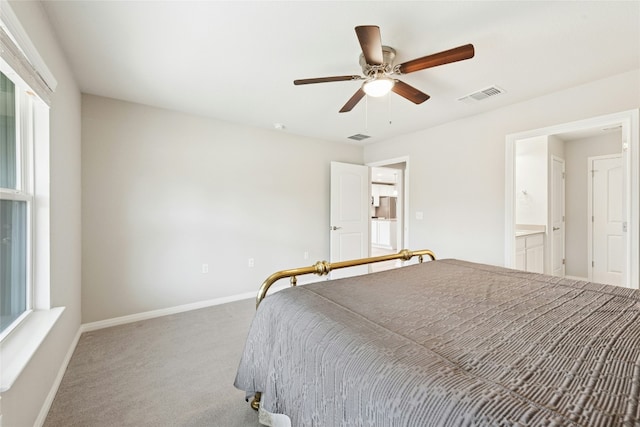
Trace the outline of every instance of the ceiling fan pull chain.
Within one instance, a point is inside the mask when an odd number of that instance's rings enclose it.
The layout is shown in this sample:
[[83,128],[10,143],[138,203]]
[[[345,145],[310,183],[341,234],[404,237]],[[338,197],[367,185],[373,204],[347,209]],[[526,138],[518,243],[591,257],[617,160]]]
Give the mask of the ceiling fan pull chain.
[[388,94],[388,122],[390,126],[392,123],[392,98],[390,94]]
[[365,99],[365,131],[368,131],[368,96],[366,96]]

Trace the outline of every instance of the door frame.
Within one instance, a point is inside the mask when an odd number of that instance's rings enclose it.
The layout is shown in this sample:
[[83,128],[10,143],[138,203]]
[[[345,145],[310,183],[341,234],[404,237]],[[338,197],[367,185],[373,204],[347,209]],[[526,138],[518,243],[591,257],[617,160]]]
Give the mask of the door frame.
[[506,135],[505,160],[505,207],[504,262],[505,266],[513,268],[515,264],[515,145],[518,140],[600,127],[622,126],[622,142],[623,164],[625,171],[625,214],[628,222],[627,257],[626,269],[627,287],[639,289],[640,273],[640,151],[639,109],[634,109],[553,126]]
[[398,248],[398,250],[403,249],[410,249],[409,232],[409,166],[410,168],[409,155],[400,157],[372,162],[364,164],[369,167],[385,167],[389,165],[400,163],[405,163],[405,168],[403,174],[404,178],[402,198],[402,205],[403,213],[402,211],[403,233],[402,244],[403,248]]
[[[551,175],[553,178],[553,162],[559,162],[562,166],[562,178],[561,199],[562,227],[562,257],[563,261],[562,270],[562,275],[559,277],[564,277],[566,273],[566,266],[565,262],[566,258],[566,201],[565,197],[566,193],[566,183],[565,179],[566,163],[565,159],[552,154],[550,157],[551,169]],[[549,218],[548,222],[552,229],[548,231],[550,244],[549,245],[550,252],[549,261],[549,274],[554,276],[554,263],[555,251],[553,223],[553,213],[555,208],[554,204],[556,188],[551,178],[550,186],[551,190],[549,199],[550,201]]]
[[[614,153],[616,154],[611,154],[595,156],[590,156],[587,158],[588,162],[588,171],[587,169],[588,176],[587,180],[588,184],[588,195],[587,224],[589,224],[587,238],[588,260],[587,264],[588,278],[591,282],[593,279],[593,240],[594,236],[593,233],[594,223],[589,219],[593,214],[593,178],[592,169],[594,160],[603,160],[617,158],[621,158],[624,168],[624,158],[623,153]],[[628,272],[626,267],[623,273],[623,282],[628,282],[628,278],[624,276]],[[628,232],[625,240],[628,240]],[[629,258],[627,255],[627,263]]]

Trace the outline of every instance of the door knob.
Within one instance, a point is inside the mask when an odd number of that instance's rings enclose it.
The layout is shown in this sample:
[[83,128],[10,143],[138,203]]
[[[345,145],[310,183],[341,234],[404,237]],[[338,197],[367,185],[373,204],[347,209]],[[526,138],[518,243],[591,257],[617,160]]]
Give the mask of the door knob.
[[330,229],[331,231],[335,231],[342,228],[343,227],[331,226],[330,225]]
[[560,227],[553,227],[552,230],[555,231],[560,230]]

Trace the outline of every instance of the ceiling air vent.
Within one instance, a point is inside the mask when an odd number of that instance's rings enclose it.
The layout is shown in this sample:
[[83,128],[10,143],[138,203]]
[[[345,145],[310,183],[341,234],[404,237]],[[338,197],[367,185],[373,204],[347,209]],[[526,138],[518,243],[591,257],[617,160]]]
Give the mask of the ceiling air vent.
[[354,134],[356,135],[349,136],[348,139],[351,139],[357,141],[361,141],[365,139],[370,138],[370,136],[362,134]]
[[458,99],[458,101],[468,103],[472,103],[484,100],[491,97],[501,94],[505,92],[504,90],[496,86],[490,86],[490,87],[474,92]]

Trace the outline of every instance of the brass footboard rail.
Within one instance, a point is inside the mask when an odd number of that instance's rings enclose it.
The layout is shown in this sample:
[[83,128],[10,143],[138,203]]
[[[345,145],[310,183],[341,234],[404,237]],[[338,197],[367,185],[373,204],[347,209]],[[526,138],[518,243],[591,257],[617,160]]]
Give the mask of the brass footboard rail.
[[[432,261],[436,259],[435,254],[430,250],[423,250],[411,251],[404,249],[396,254],[386,255],[331,263],[324,261],[317,262],[313,266],[290,269],[277,272],[271,275],[264,281],[259,290],[256,301],[256,309],[265,297],[269,288],[277,281],[284,278],[289,277],[291,286],[296,286],[297,282],[297,276],[314,273],[320,276],[327,275],[330,271],[338,269],[393,260],[399,260],[408,261],[417,255],[418,262],[422,264],[424,256],[429,256]],[[261,392],[257,392],[251,402],[251,407],[256,410],[259,410],[261,396]]]
[[423,250],[411,251],[404,249],[396,254],[385,255],[330,263],[326,261],[320,261],[312,266],[291,269],[276,272],[267,278],[260,287],[256,300],[256,309],[260,303],[266,296],[268,289],[277,281],[284,278],[289,277],[291,286],[296,286],[297,282],[297,276],[313,273],[320,276],[326,275],[333,270],[350,267],[392,260],[399,260],[408,261],[417,255],[419,263],[422,263],[425,255],[430,257],[432,261],[435,260],[435,254],[430,250]]

